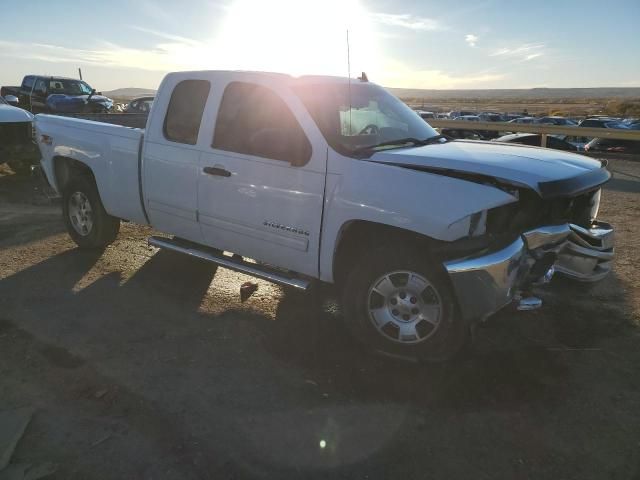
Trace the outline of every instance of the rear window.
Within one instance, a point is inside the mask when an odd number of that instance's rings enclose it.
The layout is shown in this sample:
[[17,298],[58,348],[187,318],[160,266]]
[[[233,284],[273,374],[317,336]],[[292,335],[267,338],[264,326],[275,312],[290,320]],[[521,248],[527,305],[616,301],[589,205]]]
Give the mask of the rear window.
[[168,140],[173,142],[196,145],[203,113],[208,95],[210,90],[210,85],[209,81],[203,80],[184,80],[177,84],[172,93],[163,128],[164,137]]

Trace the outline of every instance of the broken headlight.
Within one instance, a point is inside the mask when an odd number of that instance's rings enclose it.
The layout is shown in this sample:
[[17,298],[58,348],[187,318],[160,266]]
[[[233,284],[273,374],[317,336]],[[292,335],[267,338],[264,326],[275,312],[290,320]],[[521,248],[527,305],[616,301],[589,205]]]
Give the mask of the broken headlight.
[[480,236],[486,233],[486,228],[487,210],[483,210],[464,217],[449,225],[449,229],[455,232],[455,238],[472,237]]

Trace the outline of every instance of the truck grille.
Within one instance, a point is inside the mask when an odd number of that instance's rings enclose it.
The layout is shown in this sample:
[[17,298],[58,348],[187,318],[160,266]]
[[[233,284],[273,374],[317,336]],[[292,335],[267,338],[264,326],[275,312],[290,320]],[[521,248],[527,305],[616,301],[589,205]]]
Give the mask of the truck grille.
[[31,122],[17,122],[13,123],[0,123],[0,145],[4,146],[7,145],[20,145],[29,144],[31,141],[32,130]]
[[519,234],[525,231],[544,225],[555,225],[565,223],[573,223],[589,229],[591,221],[592,202],[599,189],[595,190],[572,197],[548,199],[542,199],[534,192],[521,189],[519,201],[515,203],[496,208],[490,211],[487,220],[487,230],[492,233],[508,233]]

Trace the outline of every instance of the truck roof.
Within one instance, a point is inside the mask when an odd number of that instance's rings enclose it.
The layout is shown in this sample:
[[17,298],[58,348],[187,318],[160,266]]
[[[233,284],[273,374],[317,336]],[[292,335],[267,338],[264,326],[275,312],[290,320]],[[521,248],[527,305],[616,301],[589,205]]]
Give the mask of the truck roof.
[[[231,76],[235,77],[257,78],[267,78],[286,83],[328,83],[343,84],[349,82],[349,78],[345,77],[324,75],[311,75],[293,76],[288,74],[273,72],[234,70],[204,70],[200,71],[172,72],[167,74],[167,78],[172,77],[183,77],[187,79],[197,76],[220,77],[227,77]],[[361,82],[361,80],[352,77],[351,82]]]
[[46,78],[50,79],[71,80],[81,80],[77,78],[76,78],[61,76],[47,75],[29,74],[24,76],[25,78],[28,77]]

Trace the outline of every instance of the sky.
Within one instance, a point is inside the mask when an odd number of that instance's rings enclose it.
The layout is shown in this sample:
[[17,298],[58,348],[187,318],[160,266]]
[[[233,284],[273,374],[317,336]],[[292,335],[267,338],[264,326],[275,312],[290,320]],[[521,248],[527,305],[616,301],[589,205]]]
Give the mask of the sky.
[[517,0],[432,1],[426,0],[165,0],[55,1],[33,0],[21,8],[3,8],[0,19],[0,85],[17,85],[26,73],[75,76],[81,66],[84,79],[99,91],[126,87],[157,88],[164,74],[170,71],[220,69],[277,71],[295,75],[322,74],[346,76],[350,68],[353,77],[365,70],[370,80],[388,87],[458,89],[558,87],[640,87],[640,0],[545,0],[536,2]]

